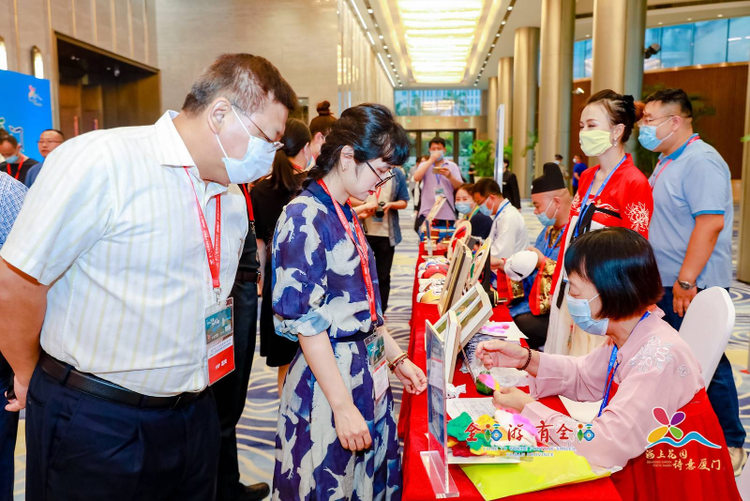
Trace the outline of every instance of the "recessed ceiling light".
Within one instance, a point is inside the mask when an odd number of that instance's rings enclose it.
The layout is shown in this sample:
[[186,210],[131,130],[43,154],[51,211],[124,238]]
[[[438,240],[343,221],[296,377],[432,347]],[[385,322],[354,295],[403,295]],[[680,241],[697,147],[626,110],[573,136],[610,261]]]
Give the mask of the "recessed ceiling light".
[[384,45],[383,48],[384,50],[388,50],[388,49],[387,45]]
[[718,14],[717,17],[719,18],[723,18],[723,14]]
[[494,49],[495,45],[494,43],[490,45],[492,46],[490,47],[493,47]]
[[387,54],[387,57],[389,58],[393,57],[389,54]]
[[500,33],[497,33],[496,36],[496,38],[500,37]]
[[501,23],[501,25],[505,25],[506,23],[506,22],[504,19]]
[[376,27],[378,27],[380,26],[376,23],[375,22],[374,27],[378,28]]
[[661,22],[658,22],[658,25],[663,25],[663,22],[659,21]]
[[373,9],[369,8],[367,9],[368,13],[372,14],[374,12]]
[[687,21],[692,21],[692,18],[687,18]]
[[590,34],[586,34],[586,38],[590,38],[592,36]]
[[510,11],[514,10],[513,9],[513,6],[511,5],[512,6],[508,6],[507,10]]
[[380,40],[384,39],[384,36],[383,35],[379,35],[379,39],[382,39]]
[[475,83],[474,86],[475,87],[479,86]]

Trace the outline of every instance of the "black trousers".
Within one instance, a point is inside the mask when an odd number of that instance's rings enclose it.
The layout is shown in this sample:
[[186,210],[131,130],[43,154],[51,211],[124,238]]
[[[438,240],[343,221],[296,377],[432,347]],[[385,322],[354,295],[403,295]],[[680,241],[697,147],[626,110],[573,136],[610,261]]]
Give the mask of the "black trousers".
[[257,283],[236,281],[231,294],[234,299],[234,317],[235,370],[212,386],[221,427],[221,444],[219,458],[217,490],[217,501],[232,500],[238,493],[240,486],[240,476],[237,452],[236,427],[241,417],[245,405],[256,342],[258,304],[257,303]]
[[541,315],[537,316],[529,312],[517,316],[512,318],[518,327],[528,338],[528,345],[533,349],[537,350],[546,343],[547,331],[549,324],[549,314]]
[[213,397],[210,389],[189,405],[181,408],[142,409],[100,399],[59,383],[37,367],[33,374],[27,396],[26,421],[27,472],[26,477],[26,501],[58,500],[67,501],[143,501],[184,500],[205,501],[214,499],[219,448],[219,422]]
[[11,367],[0,353],[0,501],[13,501],[14,477],[14,452],[16,443],[19,414],[18,412],[8,412],[3,409],[8,402],[5,397],[5,393],[8,389],[13,377]]
[[395,252],[395,247],[391,246],[389,237],[373,236],[368,235],[367,239],[373,251],[375,257],[381,300],[381,307],[384,314],[387,308],[390,290],[390,275]]

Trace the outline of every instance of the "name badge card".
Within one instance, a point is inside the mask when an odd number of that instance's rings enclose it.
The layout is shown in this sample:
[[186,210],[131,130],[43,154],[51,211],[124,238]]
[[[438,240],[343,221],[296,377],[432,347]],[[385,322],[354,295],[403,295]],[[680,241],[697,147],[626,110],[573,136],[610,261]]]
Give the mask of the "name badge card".
[[389,382],[387,370],[387,363],[385,351],[385,345],[383,336],[379,333],[376,333],[367,338],[366,343],[370,370],[372,375],[376,401],[379,401],[385,393],[389,386]]
[[229,298],[225,301],[221,301],[207,308],[205,314],[205,326],[207,350],[209,385],[212,385],[234,370],[235,366],[234,353],[233,324],[233,298]]

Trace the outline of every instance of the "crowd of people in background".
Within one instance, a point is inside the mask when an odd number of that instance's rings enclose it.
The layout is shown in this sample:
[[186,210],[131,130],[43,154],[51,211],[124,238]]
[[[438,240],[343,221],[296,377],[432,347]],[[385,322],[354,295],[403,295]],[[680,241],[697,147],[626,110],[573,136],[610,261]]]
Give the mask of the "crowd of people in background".
[[[550,393],[580,392],[581,385],[619,384],[617,395],[605,398],[597,421],[603,440],[581,452],[594,463],[609,466],[641,461],[642,443],[611,439],[628,419],[645,429],[640,400],[678,410],[693,402],[709,414],[702,423],[710,434],[715,412],[736,474],[746,462],[737,393],[729,361],[723,356],[712,380],[703,382],[696,359],[676,332],[695,295],[704,288],[731,286],[731,238],[733,211],[729,170],[721,155],[692,131],[692,105],[682,89],[663,89],[642,102],[606,89],[591,96],[580,118],[580,145],[586,157],[599,159],[591,168],[576,154],[569,172],[560,156],[545,164],[530,186],[532,209],[544,229],[530,236],[523,217],[518,181],[505,160],[502,178],[463,179],[459,166],[448,157],[443,137],[429,139],[429,151],[406,173],[410,139],[387,108],[373,104],[353,106],[334,118],[326,100],[310,123],[289,116],[298,103],[294,91],[270,62],[255,55],[223,55],[197,79],[180,112],[167,112],[155,125],[87,134],[67,141],[59,130],[44,130],[38,142],[42,163],[28,157],[12,134],[0,135],[0,295],[0,315],[11,335],[0,335],[0,389],[8,394],[7,410],[0,412],[0,488],[12,492],[13,457],[19,409],[27,408],[27,499],[72,495],[82,484],[97,499],[264,499],[315,499],[321,491],[346,499],[398,499],[403,482],[388,368],[412,394],[426,389],[426,377],[389,335],[386,318],[395,248],[402,240],[399,212],[413,199],[417,231],[440,196],[447,200],[431,224],[448,228],[466,219],[477,241],[490,241],[490,264],[495,286],[507,288],[509,313],[528,339],[529,349],[492,342],[476,351],[488,366],[526,367],[533,380],[531,396],[510,388],[495,393],[495,403],[550,421],[561,418],[533,400]],[[273,486],[240,483],[235,428],[243,412],[255,348],[260,294],[260,352],[278,372],[279,413]],[[208,319],[227,310],[233,318],[234,371],[216,380],[206,371]],[[661,153],[654,173],[647,179],[625,147],[636,127],[643,147]],[[657,380],[676,387],[668,402],[661,400]],[[658,364],[644,347],[651,342],[666,350]],[[627,369],[602,372],[616,358]]]

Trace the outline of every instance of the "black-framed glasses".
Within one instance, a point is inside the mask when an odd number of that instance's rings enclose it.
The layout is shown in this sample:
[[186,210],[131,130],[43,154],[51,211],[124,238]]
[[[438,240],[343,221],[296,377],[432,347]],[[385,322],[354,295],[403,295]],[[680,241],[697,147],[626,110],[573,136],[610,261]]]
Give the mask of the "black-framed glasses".
[[379,188],[392,179],[395,175],[391,169],[386,177],[381,177],[368,161],[365,160],[365,162],[379,180],[376,184],[374,188]]
[[[232,103],[232,107],[239,110],[256,128],[267,143],[269,143],[269,147],[267,151],[269,153],[275,152],[282,148],[283,148],[284,144],[278,141],[274,141],[269,138],[258,125],[254,122],[250,116],[246,114],[243,110]],[[249,135],[249,131],[245,130]]]

